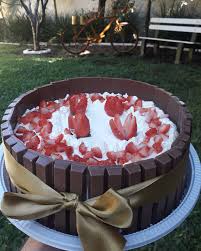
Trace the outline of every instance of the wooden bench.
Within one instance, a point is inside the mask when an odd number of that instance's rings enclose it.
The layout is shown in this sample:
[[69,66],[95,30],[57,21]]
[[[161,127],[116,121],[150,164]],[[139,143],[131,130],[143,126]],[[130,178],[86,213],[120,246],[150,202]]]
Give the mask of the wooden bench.
[[[141,46],[141,56],[144,56],[146,52],[146,46],[148,41],[150,42],[154,42],[154,54],[156,55],[158,52],[159,47],[161,42],[170,43],[175,43],[177,44],[177,48],[175,60],[175,64],[179,64],[180,62],[181,57],[184,46],[189,48],[188,58],[189,56],[189,62],[192,62],[193,52],[196,47],[201,48],[201,42],[197,41],[198,34],[201,34],[201,19],[197,19],[169,18],[151,18],[149,28],[149,30],[156,31],[153,33],[155,33],[153,37],[139,37],[142,41]],[[177,32],[182,32],[186,34],[191,32],[191,37],[189,41],[187,40],[178,40],[166,38],[162,38],[158,36],[160,36],[160,31]]]

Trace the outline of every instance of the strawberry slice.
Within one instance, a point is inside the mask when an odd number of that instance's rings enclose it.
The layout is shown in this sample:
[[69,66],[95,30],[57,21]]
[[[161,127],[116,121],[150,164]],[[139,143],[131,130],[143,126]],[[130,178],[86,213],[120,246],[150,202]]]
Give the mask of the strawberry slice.
[[157,154],[163,151],[163,148],[160,142],[157,142],[153,144],[153,147],[154,149]]
[[109,122],[111,129],[116,138],[121,139],[119,140],[123,140],[125,139],[124,130],[121,122],[120,119],[119,115],[115,115],[114,119],[111,119]]
[[63,134],[60,134],[56,137],[55,142],[57,144],[58,144],[63,140],[64,136]]
[[106,153],[106,154],[109,160],[110,159],[112,161],[116,161],[117,160],[117,156],[115,152],[111,151],[109,152]]
[[67,134],[71,135],[70,129],[66,128],[64,130],[64,134],[69,135]]
[[123,140],[128,140],[133,137],[136,136],[137,130],[137,125],[135,116],[134,116],[130,113],[127,117],[125,121],[123,127],[119,116],[120,115],[115,115],[115,118],[110,120],[110,126],[113,133],[118,139]]
[[27,131],[27,132],[23,134],[20,138],[23,142],[30,141],[33,136],[34,138],[35,134],[33,131]]
[[157,143],[162,144],[163,140],[163,137],[159,135],[158,135],[154,137],[154,142]]
[[92,153],[93,151],[94,157],[98,158],[102,158],[103,157],[101,149],[99,147],[95,147],[91,149]]
[[130,142],[126,147],[125,149],[127,153],[133,154],[137,153],[138,149],[137,148],[133,142]]
[[94,153],[92,151],[88,151],[84,154],[83,159],[86,160],[90,158],[94,157]]
[[154,137],[157,133],[157,129],[155,128],[151,128],[145,133],[148,138]]
[[92,102],[94,102],[98,100],[102,103],[103,103],[105,99],[99,94],[97,93],[95,93],[90,96]]
[[70,97],[69,102],[70,106],[70,110],[72,114],[84,113],[86,112],[87,104],[87,99],[85,94],[76,94],[78,95],[74,95]]
[[134,111],[140,110],[142,107],[142,100],[138,98],[135,103],[134,106]]
[[17,134],[23,134],[28,132],[28,131],[25,127],[21,126],[19,126],[16,131]]
[[121,100],[116,96],[108,96],[106,101],[105,106],[104,108],[107,115],[113,117],[117,114],[120,115],[122,114],[124,110],[124,106]]
[[99,161],[93,158],[89,158],[86,162],[87,165],[92,166],[97,166],[99,163]]
[[87,151],[87,147],[85,146],[84,142],[82,142],[79,147],[79,150],[82,155],[85,155]]
[[130,113],[127,117],[124,123],[124,125],[125,139],[128,140],[133,137],[136,136],[137,132],[137,126],[136,117],[134,116]]
[[71,146],[66,146],[65,151],[65,152],[69,159],[70,155],[71,157],[74,151],[73,147]]
[[149,156],[150,152],[150,148],[147,146],[142,146],[144,147],[140,148],[138,152],[141,157],[145,157],[144,158]]
[[86,115],[84,114],[79,113],[79,114],[74,115],[76,116],[69,115],[68,121],[70,129],[73,130],[77,137],[77,138],[86,137],[90,134],[90,126],[89,121]]
[[29,149],[36,150],[38,149],[38,145],[40,144],[40,140],[38,136],[33,136],[35,137],[31,137],[27,143],[26,144],[26,145]]
[[164,134],[166,134],[170,129],[170,124],[162,124],[162,125],[159,129],[159,133]]
[[40,132],[41,137],[45,138],[49,136],[49,135],[52,131],[52,127],[53,127],[52,123],[50,121],[46,121],[46,123],[44,123],[43,127]]
[[63,158],[61,154],[57,153],[52,153],[51,156],[52,158],[60,160],[63,160]]

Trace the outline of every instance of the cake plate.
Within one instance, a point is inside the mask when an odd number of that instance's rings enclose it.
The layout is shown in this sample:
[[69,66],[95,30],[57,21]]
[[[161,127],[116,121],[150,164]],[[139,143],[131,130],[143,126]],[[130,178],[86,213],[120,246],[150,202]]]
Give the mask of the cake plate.
[[[158,240],[174,230],[176,228],[186,219],[193,209],[198,199],[200,194],[201,184],[201,168],[199,158],[194,148],[191,143],[190,149],[187,181],[186,190],[183,198],[179,206],[168,216],[158,223],[153,225],[146,229],[132,234],[124,235],[127,241],[126,245],[125,250],[135,249],[146,245]],[[27,235],[36,240],[47,245],[60,249],[64,250],[73,251],[79,251],[83,250],[81,243],[78,237],[67,234],[62,233],[48,228],[42,225],[35,221],[23,221],[8,219],[10,222]],[[3,194],[7,190],[5,178],[5,169],[4,165],[3,150],[1,145],[0,148],[0,200]]]

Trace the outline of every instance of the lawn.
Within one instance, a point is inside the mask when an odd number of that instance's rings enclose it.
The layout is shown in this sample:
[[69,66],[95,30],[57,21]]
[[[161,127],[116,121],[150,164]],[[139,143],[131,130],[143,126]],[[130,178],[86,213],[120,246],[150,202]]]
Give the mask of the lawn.
[[[135,79],[147,82],[161,87],[171,92],[182,100],[186,102],[193,115],[193,132],[192,143],[201,154],[201,135],[200,131],[201,121],[201,65],[176,65],[165,63],[161,63],[158,58],[154,60],[148,59],[144,60],[129,56],[127,57],[118,57],[114,55],[99,55],[89,56],[82,58],[41,57],[25,57],[21,56],[22,47],[6,46],[0,45],[0,117],[2,117],[4,111],[9,103],[20,94],[37,86],[49,83],[50,81],[63,79],[80,76],[98,76],[119,77]],[[201,199],[188,219],[176,230],[164,238],[144,248],[138,250],[143,251],[154,251],[158,250],[167,251],[174,251],[201,250],[201,226],[200,222],[201,216]],[[22,243],[24,235],[17,230],[0,214],[0,251],[14,251],[18,250]]]

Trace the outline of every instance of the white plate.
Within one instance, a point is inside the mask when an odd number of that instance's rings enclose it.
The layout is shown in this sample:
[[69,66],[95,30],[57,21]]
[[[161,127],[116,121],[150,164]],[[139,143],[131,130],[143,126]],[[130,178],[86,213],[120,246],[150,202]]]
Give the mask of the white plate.
[[[179,206],[167,217],[157,224],[153,225],[146,229],[129,235],[124,235],[127,241],[126,245],[125,250],[135,249],[136,248],[141,247],[160,239],[172,231],[180,225],[187,217],[193,209],[199,197],[201,186],[201,170],[199,158],[193,146],[191,144],[190,149],[189,159],[190,157],[188,187],[185,195]],[[9,219],[10,222],[27,235],[38,241],[53,247],[64,250],[73,251],[79,251],[83,250],[80,241],[78,237],[66,234],[47,228],[38,223],[34,221],[21,221],[17,220]],[[2,146],[0,146],[0,199],[6,190],[4,178],[4,164]]]

